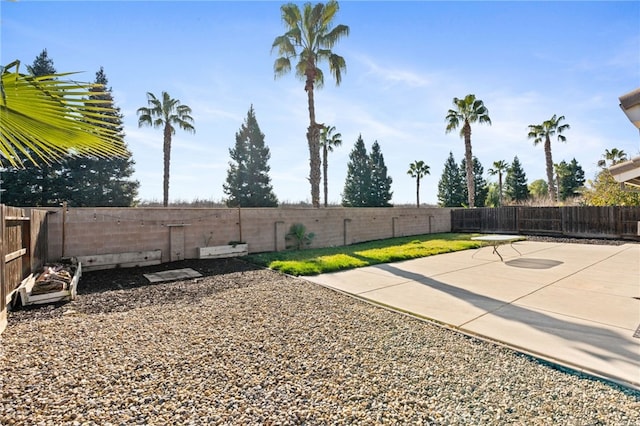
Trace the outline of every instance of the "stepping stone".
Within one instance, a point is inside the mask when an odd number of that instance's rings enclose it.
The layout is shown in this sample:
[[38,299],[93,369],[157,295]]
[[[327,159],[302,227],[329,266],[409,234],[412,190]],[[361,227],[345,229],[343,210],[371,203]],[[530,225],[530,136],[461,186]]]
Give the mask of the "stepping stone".
[[190,268],[185,268],[183,269],[170,270],[161,272],[145,274],[144,275],[151,283],[155,283],[160,282],[177,280],[201,277],[203,275],[198,272]]

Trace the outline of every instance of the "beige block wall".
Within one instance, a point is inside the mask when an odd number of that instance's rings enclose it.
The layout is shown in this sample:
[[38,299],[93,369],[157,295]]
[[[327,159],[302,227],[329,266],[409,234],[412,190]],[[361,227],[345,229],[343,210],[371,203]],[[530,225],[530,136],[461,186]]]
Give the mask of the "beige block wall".
[[185,258],[198,258],[198,247],[224,245],[232,241],[247,241],[251,253],[282,250],[285,246],[285,235],[293,223],[303,223],[315,236],[311,247],[338,246],[393,237],[443,232],[451,232],[450,209],[397,207],[393,208],[245,208],[241,209],[137,208],[84,208],[54,209],[48,216],[49,261],[65,257],[144,251],[161,249],[163,262]]

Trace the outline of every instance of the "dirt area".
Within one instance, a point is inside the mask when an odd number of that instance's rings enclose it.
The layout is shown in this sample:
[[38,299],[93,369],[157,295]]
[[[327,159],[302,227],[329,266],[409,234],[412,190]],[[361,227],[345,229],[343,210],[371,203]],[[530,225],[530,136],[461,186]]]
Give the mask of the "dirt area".
[[[9,324],[36,319],[45,319],[59,317],[69,310],[89,314],[127,311],[138,307],[182,301],[196,301],[204,297],[232,288],[248,287],[257,279],[261,281],[276,279],[279,275],[238,259],[234,258],[204,260],[194,259],[143,267],[84,272],[78,284],[78,296],[75,301],[44,305],[32,305],[9,312]],[[201,273],[203,277],[190,280],[151,284],[143,274],[183,268],[191,268]]]

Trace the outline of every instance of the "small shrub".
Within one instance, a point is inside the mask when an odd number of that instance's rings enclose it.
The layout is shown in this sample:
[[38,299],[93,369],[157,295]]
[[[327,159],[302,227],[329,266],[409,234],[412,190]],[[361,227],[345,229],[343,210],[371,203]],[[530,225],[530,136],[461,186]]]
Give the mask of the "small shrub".
[[315,235],[314,233],[307,233],[306,227],[302,224],[296,223],[292,224],[289,230],[285,237],[287,243],[286,248],[289,249],[301,250],[303,248],[310,245]]

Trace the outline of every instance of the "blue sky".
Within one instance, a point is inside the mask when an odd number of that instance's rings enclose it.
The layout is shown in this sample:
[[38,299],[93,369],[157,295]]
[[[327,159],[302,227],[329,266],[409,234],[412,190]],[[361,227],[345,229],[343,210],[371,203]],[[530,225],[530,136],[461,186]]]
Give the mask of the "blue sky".
[[[543,149],[527,138],[528,124],[538,124],[555,114],[564,116],[571,129],[566,132],[567,144],[552,143],[553,162],[576,158],[591,179],[605,150],[615,147],[633,156],[640,154],[640,136],[619,108],[618,97],[640,87],[640,2],[389,2],[342,1],[336,22],[350,26],[350,34],[333,49],[347,60],[347,71],[339,88],[330,80],[315,94],[317,121],[334,125],[343,137],[343,144],[329,156],[329,202],[340,203],[349,155],[360,133],[368,149],[378,140],[392,180],[393,204],[415,204],[415,181],[406,172],[411,161],[425,160],[432,172],[421,183],[421,202],[437,204],[437,185],[450,150],[459,163],[465,147],[457,132],[445,134],[445,117],[453,98],[473,93],[485,102],[493,124],[472,127],[473,152],[487,171],[494,161],[520,159],[529,182],[545,177]],[[97,70],[103,66],[116,101],[125,117],[126,142],[132,152],[142,200],[162,200],[162,131],[137,126],[136,109],[146,104],[145,93],[165,91],[193,109],[196,134],[178,131],[173,140],[170,192],[170,200],[224,199],[223,186],[229,163],[229,151],[252,103],[270,153],[272,187],[281,202],[309,201],[306,94],[301,81],[290,75],[274,80],[271,45],[275,37],[283,33],[278,1],[230,2],[208,1],[184,2],[82,1],[60,2],[0,2],[1,64],[18,59],[27,66],[45,47],[58,72],[83,71],[75,79],[93,82]]]

